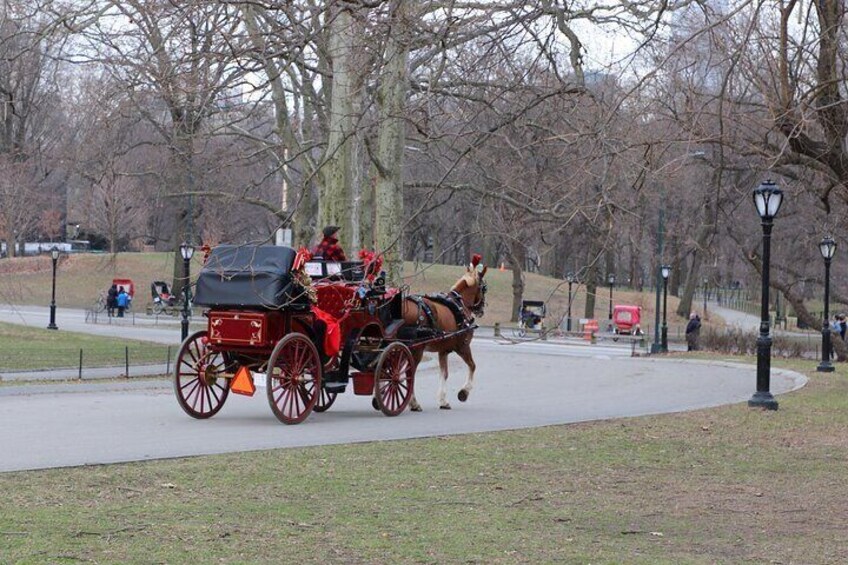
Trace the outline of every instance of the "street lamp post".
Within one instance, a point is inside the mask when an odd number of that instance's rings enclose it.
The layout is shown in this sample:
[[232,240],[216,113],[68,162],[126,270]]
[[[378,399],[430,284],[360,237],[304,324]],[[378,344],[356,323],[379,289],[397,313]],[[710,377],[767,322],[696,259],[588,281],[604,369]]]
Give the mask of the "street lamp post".
[[609,319],[612,320],[613,316],[613,289],[615,282],[616,278],[614,274],[608,274],[609,294]]
[[662,323],[661,346],[661,351],[668,353],[668,344],[667,333],[668,329],[667,324],[667,289],[668,281],[671,271],[671,267],[667,265],[662,265],[661,271],[663,282],[663,302]]
[[59,249],[55,246],[51,249],[52,269],[52,294],[50,306],[50,320],[47,329],[58,330],[58,326],[56,324],[56,283],[57,263],[60,253]]
[[769,333],[769,288],[770,266],[770,243],[773,221],[782,205],[783,193],[772,180],[767,180],[753,191],[753,200],[761,220],[763,235],[763,242],[761,296],[761,319],[757,344],[757,390],[748,402],[748,406],[773,410],[778,410],[778,403],[770,391],[770,359],[772,340]]
[[189,306],[191,297],[189,279],[190,262],[194,252],[194,248],[186,242],[180,245],[180,252],[184,262],[184,282],[183,291],[184,295],[181,324],[181,338],[183,341],[188,337],[189,323]]
[[568,283],[568,300],[567,323],[567,332],[571,332],[572,326],[572,303],[573,299],[572,290],[572,286],[576,279],[574,273],[570,272],[566,275],[566,279]]
[[831,333],[829,317],[830,267],[837,245],[835,240],[831,236],[826,236],[820,241],[819,248],[821,254],[824,259],[825,267],[824,300],[824,307],[822,333],[822,360],[817,369],[818,372],[834,372],[834,367],[830,361],[831,347]]

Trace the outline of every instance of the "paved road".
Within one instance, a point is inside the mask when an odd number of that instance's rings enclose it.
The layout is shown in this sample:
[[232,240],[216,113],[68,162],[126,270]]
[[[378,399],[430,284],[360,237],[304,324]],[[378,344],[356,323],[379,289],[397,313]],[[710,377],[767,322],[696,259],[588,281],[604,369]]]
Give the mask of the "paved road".
[[[425,411],[388,419],[372,409],[369,398],[344,393],[327,413],[311,415],[302,425],[284,426],[273,417],[262,389],[252,398],[231,395],[222,411],[210,420],[194,420],[181,411],[167,382],[143,382],[0,387],[0,471],[8,471],[119,462],[314,445],[387,440],[511,429],[688,410],[748,400],[755,388],[755,367],[724,363],[629,357],[629,351],[538,343],[507,345],[486,339],[474,341],[478,384],[467,403],[460,403],[454,398],[465,377],[459,360],[452,359],[449,386],[453,410],[439,410],[435,401],[436,371],[433,366],[420,370],[415,387]],[[802,387],[806,378],[796,373],[773,370],[772,391],[782,393]]]
[[[165,344],[180,344],[180,328],[179,321],[169,317],[156,319],[142,315],[136,316],[134,326],[132,317],[122,318],[112,318],[113,323],[108,323],[109,319],[101,314],[99,318],[101,323],[95,324],[86,322],[84,310],[58,308],[56,315],[56,321],[59,331],[72,331],[112,337],[121,337],[129,339],[137,339]],[[12,307],[5,305],[0,308],[0,321],[37,327],[46,327],[49,321],[49,308],[33,306]]]
[[[467,404],[454,399],[464,380],[464,368],[458,359],[452,359],[449,385],[454,410],[438,410],[435,398],[437,371],[432,362],[419,368],[416,390],[426,412],[419,414],[407,413],[390,420],[371,409],[369,398],[343,393],[328,413],[314,414],[300,426],[284,426],[273,417],[261,387],[253,399],[232,395],[221,413],[208,421],[193,420],[180,410],[167,380],[0,387],[0,471],[8,471],[119,462],[299,446],[384,440],[489,431],[679,411],[746,401],[755,389],[755,367],[719,362],[701,362],[638,357],[632,359],[630,345],[602,341],[593,346],[579,340],[565,340],[507,343],[484,337],[491,332],[484,329],[474,343],[478,383]],[[179,339],[178,324],[170,320],[158,326],[86,324],[83,311],[60,310],[57,321],[60,329],[176,344]],[[0,309],[0,320],[39,326],[47,320],[47,308],[27,307],[19,309]],[[773,370],[772,391],[779,394],[802,387],[806,378],[796,373]]]

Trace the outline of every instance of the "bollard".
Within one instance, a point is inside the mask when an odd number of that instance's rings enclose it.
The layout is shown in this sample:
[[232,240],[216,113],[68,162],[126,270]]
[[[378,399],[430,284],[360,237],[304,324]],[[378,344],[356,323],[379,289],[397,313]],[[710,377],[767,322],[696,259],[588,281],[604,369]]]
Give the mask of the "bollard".
[[80,349],[79,356],[79,366],[78,379],[82,381],[82,376],[83,356],[83,351],[84,350]]
[[170,344],[167,348],[166,367],[166,374],[170,374],[170,362],[171,352],[171,348]]
[[499,322],[495,322],[494,327],[494,337],[501,337],[500,326]]
[[128,346],[125,346],[125,378],[129,378],[129,363]]

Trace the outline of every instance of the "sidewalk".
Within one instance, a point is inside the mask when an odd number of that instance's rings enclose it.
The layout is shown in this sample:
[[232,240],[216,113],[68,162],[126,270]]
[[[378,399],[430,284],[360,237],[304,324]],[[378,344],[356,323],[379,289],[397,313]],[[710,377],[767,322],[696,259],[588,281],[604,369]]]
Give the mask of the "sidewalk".
[[[160,375],[167,374],[173,367],[172,363],[169,368],[166,364],[155,364],[151,365],[130,365],[129,370],[129,377],[125,366],[99,367],[95,368],[83,367],[81,380],[99,380],[123,377],[130,378]],[[0,381],[4,382],[25,381],[51,381],[80,380],[80,372],[78,368],[68,368],[66,369],[38,370],[14,372],[0,372]]]
[[[721,316],[729,327],[748,332],[759,333],[760,317],[743,312],[722,307],[712,303],[708,303],[708,311]],[[819,335],[818,331],[785,330],[778,327],[771,327],[770,331],[772,335],[807,337]]]

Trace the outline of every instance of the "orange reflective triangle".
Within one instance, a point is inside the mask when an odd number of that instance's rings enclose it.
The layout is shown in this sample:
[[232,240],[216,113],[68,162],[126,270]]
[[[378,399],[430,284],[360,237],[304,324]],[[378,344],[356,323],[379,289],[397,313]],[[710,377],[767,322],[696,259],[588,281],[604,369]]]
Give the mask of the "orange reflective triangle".
[[250,370],[246,366],[241,366],[236,373],[236,374],[231,383],[230,390],[235,393],[249,396],[253,396],[255,392],[255,387]]

